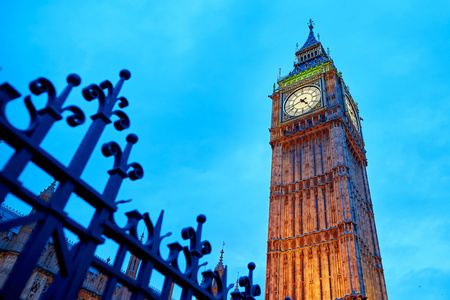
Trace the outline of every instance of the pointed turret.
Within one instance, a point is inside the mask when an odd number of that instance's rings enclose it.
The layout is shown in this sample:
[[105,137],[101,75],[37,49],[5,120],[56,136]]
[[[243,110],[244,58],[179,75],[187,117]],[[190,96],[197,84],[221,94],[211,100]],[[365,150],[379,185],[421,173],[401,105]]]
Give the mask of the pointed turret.
[[218,271],[220,275],[220,277],[222,277],[225,267],[223,263],[223,256],[224,252],[223,247],[221,251],[220,253],[221,253],[218,264],[216,266],[214,269],[214,271]]
[[322,46],[321,42],[316,39],[313,29],[315,25],[311,19],[308,24],[310,31],[307,39],[303,46],[295,52],[296,59],[294,62],[294,69],[287,75],[278,79],[278,83],[289,78],[308,70],[319,66],[331,60],[329,56]]
[[[235,291],[239,291],[239,271],[238,274],[235,286]],[[230,300],[233,300],[233,296],[232,297],[231,295]]]
[[58,181],[54,180],[50,185],[39,194],[39,197],[48,201],[53,195],[55,191],[56,182]]
[[[222,278],[225,268],[224,264],[223,263],[223,257],[224,251],[222,246],[222,250],[220,252],[221,255],[220,256],[219,261],[215,268],[214,267],[214,271],[218,272],[218,273],[221,279]],[[215,279],[213,280],[212,289],[213,295],[216,296],[218,291],[218,288],[216,280]],[[224,241],[223,243],[223,247],[225,245]]]
[[296,54],[302,51],[319,43],[316,39],[313,31],[314,25],[313,21],[310,19],[308,28],[309,26],[310,31],[309,35],[306,41],[302,47],[296,52]]

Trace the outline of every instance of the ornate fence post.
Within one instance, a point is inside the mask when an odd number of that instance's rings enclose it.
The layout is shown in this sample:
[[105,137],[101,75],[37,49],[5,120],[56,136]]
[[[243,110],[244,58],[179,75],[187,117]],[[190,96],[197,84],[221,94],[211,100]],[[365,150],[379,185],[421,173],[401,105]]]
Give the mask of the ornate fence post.
[[[124,82],[130,78],[130,72],[124,69],[116,86],[107,80],[97,85],[93,83],[82,90],[83,97],[89,101],[96,99],[99,104],[97,113],[91,116],[92,123],[67,168],[39,146],[54,123],[62,119],[62,112],[67,111],[73,112],[67,119],[67,123],[73,127],[83,124],[86,119],[81,109],[75,106],[64,106],[65,101],[72,89],[81,83],[80,77],[74,74],[67,76],[67,86],[59,96],[51,82],[43,77],[30,82],[30,89],[33,95],[48,94],[47,106],[37,111],[28,95],[24,99],[31,120],[27,130],[18,130],[6,119],[5,110],[9,102],[20,97],[19,93],[7,83],[0,85],[0,138],[16,150],[0,173],[0,204],[10,192],[34,208],[30,215],[0,223],[0,232],[31,223],[36,223],[10,274],[0,290],[0,299],[19,299],[49,239],[53,240],[59,268],[48,291],[42,295],[43,299],[76,299],[80,290],[89,267],[93,267],[106,276],[102,299],[111,299],[119,284],[129,290],[131,299],[169,299],[174,283],[182,288],[181,299],[226,299],[229,288],[226,282],[226,268],[222,277],[216,272],[209,270],[202,273],[205,279],[201,287],[197,281],[200,257],[211,253],[211,244],[201,238],[202,227],[206,220],[206,216],[198,215],[196,231],[191,227],[184,228],[181,233],[182,239],[190,241],[190,246],[183,246],[176,242],[169,244],[170,253],[168,259],[163,259],[160,254],[161,240],[171,234],[161,235],[162,212],[154,225],[147,213],[142,215],[137,211],[127,212],[128,223],[122,229],[115,223],[114,214],[117,208],[115,200],[123,179],[137,180],[143,177],[143,167],[136,162],[128,163],[132,147],[139,140],[135,134],[129,134],[126,139],[126,145],[123,149],[114,140],[101,146],[105,157],[114,156],[113,168],[108,171],[110,177],[104,191],[99,193],[80,178],[89,158],[98,142],[101,134],[107,125],[112,123],[111,116],[119,117],[113,124],[118,131],[128,129],[130,122],[128,116],[121,110],[128,105],[127,99],[118,95]],[[30,161],[59,181],[56,191],[48,202],[30,192],[17,180]],[[87,229],[64,213],[69,197],[74,193],[96,209]],[[245,292],[233,291],[233,299],[252,299],[260,294],[259,285],[253,285],[252,272],[256,265],[249,263],[250,275],[240,278],[240,285],[245,287]],[[94,256],[96,248],[105,242],[105,237],[111,239],[120,245],[112,265]],[[120,271],[128,250],[142,261],[136,278],[131,278]],[[156,290],[148,285],[154,269],[165,276],[162,291]],[[143,221],[149,234],[146,242],[141,242],[137,237],[137,225]],[[78,236],[79,242],[69,248],[64,232],[64,227]],[[178,260],[181,253],[186,258],[186,270],[180,270]],[[218,293],[214,297],[211,286],[214,279],[218,285]],[[119,109],[113,110],[117,102]]]

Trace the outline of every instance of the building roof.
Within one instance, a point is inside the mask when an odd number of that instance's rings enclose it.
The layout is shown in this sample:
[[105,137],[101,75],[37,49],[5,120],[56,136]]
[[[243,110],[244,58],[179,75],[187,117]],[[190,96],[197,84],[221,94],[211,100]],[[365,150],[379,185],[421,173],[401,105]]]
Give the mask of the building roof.
[[310,31],[309,35],[306,41],[302,47],[297,51],[297,53],[301,52],[306,49],[314,45],[319,44],[319,43],[316,39],[314,34],[313,29],[314,28],[312,20],[310,20],[310,26],[309,24]]
[[323,64],[331,60],[329,56],[325,51],[322,46],[321,42],[316,39],[313,31],[314,25],[311,19],[308,26],[310,30],[308,37],[304,45],[300,49],[295,52],[296,58],[294,62],[294,69],[286,75],[278,78],[277,82],[280,82],[291,77]]

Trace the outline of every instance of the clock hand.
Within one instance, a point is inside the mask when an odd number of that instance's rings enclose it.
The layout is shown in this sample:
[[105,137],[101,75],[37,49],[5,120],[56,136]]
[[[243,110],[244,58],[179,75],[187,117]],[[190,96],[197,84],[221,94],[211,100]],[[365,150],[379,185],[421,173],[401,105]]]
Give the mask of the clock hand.
[[291,102],[293,103],[289,106],[293,107],[296,106],[299,102],[299,100],[295,100]]
[[294,108],[294,105],[289,105],[291,106],[286,106],[285,108],[286,112],[288,110],[292,110],[290,109]]
[[294,102],[292,106],[296,106],[298,103],[303,102],[306,104],[308,103],[304,101],[306,98],[306,97],[303,99],[298,99],[295,103]]
[[300,98],[295,101],[290,105],[289,106],[285,106],[285,110],[289,110],[296,107],[298,103],[299,104],[301,102],[306,103],[304,104],[308,105],[308,102],[304,101],[308,98],[306,97],[302,99],[300,99]]

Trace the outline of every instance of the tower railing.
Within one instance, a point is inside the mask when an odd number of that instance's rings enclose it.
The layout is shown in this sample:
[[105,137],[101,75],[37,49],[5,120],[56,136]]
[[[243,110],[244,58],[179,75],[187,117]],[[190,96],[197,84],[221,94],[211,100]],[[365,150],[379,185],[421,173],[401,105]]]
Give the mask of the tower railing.
[[[0,231],[5,231],[15,227],[34,224],[30,235],[0,291],[0,299],[19,299],[31,276],[48,241],[52,240],[55,250],[59,272],[46,292],[42,295],[42,299],[77,299],[87,272],[90,266],[108,277],[100,299],[111,299],[118,285],[125,286],[130,292],[130,299],[170,299],[174,283],[182,289],[180,299],[227,299],[228,290],[234,285],[227,285],[227,272],[226,267],[222,277],[216,272],[208,270],[201,273],[204,279],[200,285],[197,279],[200,267],[207,263],[199,264],[199,259],[211,252],[211,244],[202,238],[202,229],[207,217],[198,215],[196,228],[190,227],[182,228],[181,238],[190,242],[188,247],[176,242],[168,244],[169,252],[168,258],[164,259],[160,254],[161,241],[168,235],[161,232],[163,211],[154,223],[147,212],[143,214],[135,210],[126,213],[127,223],[123,228],[117,224],[114,217],[119,202],[116,198],[123,180],[129,179],[133,181],[141,179],[144,173],[142,166],[136,162],[128,162],[131,150],[138,140],[136,135],[128,134],[124,148],[114,141],[103,144],[101,148],[104,157],[114,157],[113,167],[108,171],[109,179],[103,191],[98,192],[80,177],[104,129],[111,123],[119,131],[127,129],[130,124],[128,116],[121,110],[128,106],[127,98],[118,96],[122,86],[130,77],[130,71],[122,70],[116,86],[106,80],[99,84],[90,84],[81,90],[85,100],[98,102],[98,111],[91,117],[92,123],[67,167],[39,146],[53,125],[63,119],[62,113],[67,111],[71,114],[66,119],[69,126],[75,127],[84,123],[86,118],[82,110],[74,105],[64,106],[70,92],[81,83],[80,77],[74,74],[68,75],[66,88],[58,95],[51,81],[40,77],[29,84],[32,95],[47,95],[47,102],[44,108],[37,110],[33,104],[31,94],[23,98],[30,117],[29,126],[23,130],[18,129],[9,122],[5,112],[8,103],[20,97],[20,93],[7,83],[0,85],[0,139],[15,150],[0,172],[0,203],[4,202],[6,196],[12,194],[34,208],[30,214],[0,223]],[[30,162],[57,180],[59,184],[51,198],[47,201],[37,196],[24,186],[18,179]],[[83,226],[64,212],[69,199],[74,193],[96,209],[87,227]],[[260,287],[253,284],[253,271],[256,265],[249,263],[249,276],[240,277],[239,283],[245,290],[232,292],[232,299],[252,299],[260,294]],[[99,246],[105,243],[105,238],[114,240],[119,246],[113,263],[106,262],[96,256],[95,252]],[[140,259],[140,267],[134,279],[120,271],[128,251]],[[158,291],[150,286],[150,280],[155,270],[164,276],[162,290]],[[143,223],[148,233],[146,241],[141,242],[137,235],[137,226]],[[63,228],[78,236],[79,242],[69,246]],[[187,262],[183,271],[179,263],[180,257]],[[217,285],[217,294],[213,295],[212,290],[213,280]]]

